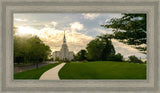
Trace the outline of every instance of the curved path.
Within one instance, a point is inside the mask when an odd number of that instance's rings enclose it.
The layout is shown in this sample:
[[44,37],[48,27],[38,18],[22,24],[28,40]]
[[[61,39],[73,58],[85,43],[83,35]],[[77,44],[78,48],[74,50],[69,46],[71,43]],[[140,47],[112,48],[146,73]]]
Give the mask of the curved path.
[[38,80],[60,80],[58,74],[59,70],[67,63],[62,63],[60,64],[55,67],[50,69],[41,75],[40,79]]

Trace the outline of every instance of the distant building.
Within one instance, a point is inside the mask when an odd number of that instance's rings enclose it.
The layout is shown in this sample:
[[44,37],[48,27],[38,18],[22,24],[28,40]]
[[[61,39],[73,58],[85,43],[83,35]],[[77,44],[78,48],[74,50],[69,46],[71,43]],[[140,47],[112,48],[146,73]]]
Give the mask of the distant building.
[[68,47],[66,43],[65,31],[64,34],[63,43],[60,51],[57,51],[53,52],[53,56],[54,62],[56,59],[63,60],[67,60],[71,61],[74,57],[72,56],[74,55],[73,51],[69,51]]

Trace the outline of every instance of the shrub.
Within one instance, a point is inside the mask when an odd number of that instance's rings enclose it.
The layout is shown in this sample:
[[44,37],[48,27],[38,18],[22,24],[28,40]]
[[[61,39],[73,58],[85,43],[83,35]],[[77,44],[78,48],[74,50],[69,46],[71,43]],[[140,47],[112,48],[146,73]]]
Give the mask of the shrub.
[[142,62],[145,64],[148,62],[146,61]]
[[71,62],[67,59],[65,59],[64,62]]
[[123,56],[119,53],[115,55],[109,55],[107,58],[108,61],[118,61],[122,62],[123,60]]
[[135,56],[134,55],[132,56],[127,57],[129,58],[130,62],[137,63],[141,63],[139,64],[144,63],[142,61]]
[[54,60],[59,61],[59,57],[55,57],[57,58]]
[[59,60],[59,62],[71,62],[67,59],[63,59],[65,60]]

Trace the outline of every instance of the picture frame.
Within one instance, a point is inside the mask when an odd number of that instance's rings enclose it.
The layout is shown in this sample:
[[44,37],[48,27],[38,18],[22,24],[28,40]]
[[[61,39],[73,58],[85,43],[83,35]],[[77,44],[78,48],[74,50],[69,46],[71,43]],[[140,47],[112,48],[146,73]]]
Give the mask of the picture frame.
[[[160,54],[159,48],[160,44],[159,43],[159,35],[160,37],[159,28],[159,23],[160,21],[159,16],[159,12],[160,6],[159,8],[160,0],[137,0],[133,1],[129,0],[91,0],[87,1],[83,0],[45,0],[1,0],[0,3],[1,18],[0,25],[1,29],[0,34],[0,64],[0,70],[1,68],[0,75],[1,73],[0,82],[0,89],[1,93],[10,92],[14,93],[21,92],[28,92],[28,91],[36,93],[52,92],[56,93],[60,92],[64,93],[65,92],[73,93],[84,92],[99,92],[97,93],[106,92],[111,93],[115,92],[122,93],[126,92],[129,93],[137,92],[144,93],[156,93],[160,92],[160,84],[159,77],[160,79],[159,68],[159,52]],[[13,77],[13,20],[13,14],[16,13],[83,13],[87,13],[142,13],[147,13],[147,80],[51,80],[53,81],[47,80],[42,80],[44,81],[36,80],[14,80]]]

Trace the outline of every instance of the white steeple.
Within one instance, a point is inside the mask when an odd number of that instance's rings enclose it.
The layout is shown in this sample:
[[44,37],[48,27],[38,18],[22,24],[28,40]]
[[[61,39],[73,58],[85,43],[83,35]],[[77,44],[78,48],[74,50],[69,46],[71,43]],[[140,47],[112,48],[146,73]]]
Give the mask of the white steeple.
[[63,44],[66,44],[65,32],[64,30],[64,33]]
[[59,57],[59,60],[64,60],[62,61],[69,60],[71,61],[74,57],[73,54],[74,56],[74,52],[73,51],[69,51],[68,47],[66,43],[65,30],[64,33],[63,43],[60,51],[57,51],[53,53],[54,60],[56,60],[56,57]]

